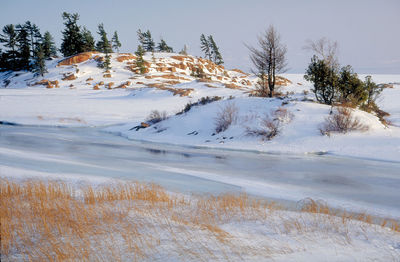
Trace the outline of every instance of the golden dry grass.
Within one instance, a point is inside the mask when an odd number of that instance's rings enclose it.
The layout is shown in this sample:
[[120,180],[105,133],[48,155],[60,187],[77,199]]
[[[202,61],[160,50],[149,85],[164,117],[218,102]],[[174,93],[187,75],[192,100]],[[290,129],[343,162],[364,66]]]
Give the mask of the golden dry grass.
[[[334,212],[325,205],[310,199],[303,206],[303,214],[322,214],[310,223],[298,217],[293,218],[272,214],[281,210],[274,203],[252,198],[244,194],[226,194],[219,196],[187,196],[167,192],[159,185],[128,182],[95,187],[89,185],[80,187],[63,182],[31,180],[19,183],[0,178],[1,255],[4,261],[20,260],[25,261],[88,261],[148,261],[159,260],[166,256],[173,259],[201,261],[218,260],[244,260],[249,255],[268,257],[273,253],[283,254],[293,252],[292,247],[284,245],[279,248],[266,244],[259,248],[241,242],[224,229],[220,225],[243,221],[272,224],[276,234],[287,234],[291,232],[311,232],[317,228],[324,228],[328,231],[334,230],[346,236],[345,243],[350,242],[352,237],[348,234],[351,218],[371,224],[371,217],[365,214],[358,215],[342,214],[340,220],[333,218]],[[399,232],[399,222],[386,220],[381,224]]]

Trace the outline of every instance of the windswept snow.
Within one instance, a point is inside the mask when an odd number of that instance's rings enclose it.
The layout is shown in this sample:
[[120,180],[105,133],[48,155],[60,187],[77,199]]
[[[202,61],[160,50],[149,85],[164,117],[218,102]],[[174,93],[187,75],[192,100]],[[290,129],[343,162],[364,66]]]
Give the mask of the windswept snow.
[[[374,115],[355,109],[353,115],[370,128],[365,132],[353,132],[346,134],[333,134],[329,137],[320,135],[319,129],[332,109],[328,106],[316,103],[311,90],[312,86],[299,75],[287,74],[283,75],[293,83],[280,89],[284,98],[265,98],[249,97],[250,87],[243,86],[239,89],[226,88],[224,82],[240,78],[249,79],[254,83],[254,78],[235,71],[227,71],[230,77],[218,82],[198,82],[191,76],[188,68],[184,70],[178,69],[176,75],[186,75],[187,79],[178,84],[168,86],[175,89],[194,90],[187,96],[174,95],[171,91],[155,88],[146,87],[145,84],[164,80],[154,80],[153,77],[161,74],[155,66],[144,76],[138,75],[126,69],[130,61],[117,62],[114,54],[112,63],[113,67],[111,79],[103,78],[103,71],[97,67],[95,60],[91,59],[76,66],[66,66],[56,67],[57,61],[48,62],[49,72],[44,78],[54,81],[59,80],[60,88],[47,89],[42,86],[27,86],[37,81],[30,73],[23,73],[12,78],[3,73],[2,78],[11,80],[7,88],[0,89],[0,120],[22,124],[66,126],[108,126],[105,131],[116,133],[135,140],[204,147],[258,151],[274,153],[307,154],[330,154],[344,156],[400,162],[400,110],[398,104],[400,96],[400,75],[375,75],[372,79],[378,83],[394,83],[394,88],[386,88],[378,100],[379,106],[391,115],[387,118],[392,125],[384,126]],[[260,124],[267,114],[271,115],[275,111],[283,108],[291,117],[282,123],[279,134],[269,141],[257,136],[248,135],[248,129],[261,129]],[[225,131],[216,135],[215,124],[217,113],[229,104],[237,107],[238,119]],[[165,111],[170,118],[146,129],[131,130],[142,123],[153,110]],[[116,86],[133,77],[132,84],[125,89],[108,89],[93,90],[92,85],[101,81],[114,82]],[[206,96],[220,96],[222,100],[204,105],[192,107],[187,113],[176,115],[189,103],[193,103]],[[168,65],[180,62],[172,58],[174,54],[156,54],[156,60]],[[77,70],[78,79],[70,81],[62,81],[61,76],[69,72],[73,73]],[[224,73],[215,69],[216,75]],[[150,61],[153,57],[149,55],[145,58]],[[88,85],[88,78],[93,78]],[[139,79],[142,84],[135,84]],[[72,82],[73,90],[69,87]]]

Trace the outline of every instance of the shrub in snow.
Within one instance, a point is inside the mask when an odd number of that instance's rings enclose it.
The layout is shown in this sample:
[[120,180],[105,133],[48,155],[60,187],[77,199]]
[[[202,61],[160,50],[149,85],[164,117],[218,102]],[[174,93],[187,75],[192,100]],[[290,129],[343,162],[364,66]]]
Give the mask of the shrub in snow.
[[179,112],[175,114],[178,115],[188,112],[194,106],[205,105],[212,102],[218,101],[222,99],[222,97],[216,96],[211,97],[207,96],[208,97],[203,97],[196,102],[192,103],[187,103],[183,110],[182,110]]
[[279,107],[279,108],[271,113],[264,115],[260,122],[260,128],[253,128],[247,127],[246,130],[248,135],[261,136],[265,140],[270,140],[279,134],[283,124],[288,123],[292,120],[293,114],[283,107]]
[[358,118],[353,116],[353,110],[347,107],[337,107],[334,113],[325,119],[325,123],[323,125],[320,129],[321,134],[329,136],[331,132],[345,133],[353,131],[367,131],[369,126],[362,124]]
[[162,121],[166,119],[167,119],[167,115],[166,111],[161,112],[157,110],[153,110],[149,115],[146,120],[149,124],[154,124]]
[[229,126],[237,121],[238,113],[238,109],[234,103],[229,103],[219,111],[216,118],[215,119],[215,129],[216,133],[219,133],[224,131],[228,129]]

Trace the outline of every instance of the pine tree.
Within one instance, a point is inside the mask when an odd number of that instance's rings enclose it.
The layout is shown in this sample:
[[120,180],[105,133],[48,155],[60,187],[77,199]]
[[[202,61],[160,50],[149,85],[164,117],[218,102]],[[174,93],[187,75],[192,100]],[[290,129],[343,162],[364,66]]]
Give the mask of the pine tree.
[[173,52],[173,48],[167,45],[168,44],[164,41],[166,40],[161,39],[159,44],[158,44],[157,48],[159,52],[166,52],[171,53]]
[[4,54],[1,48],[0,49],[0,72],[4,71],[5,69],[6,71],[5,64],[6,66],[5,58]]
[[222,57],[222,56],[219,51],[219,49],[214,40],[211,34],[208,38],[208,42],[211,50],[211,54],[212,60],[215,64],[220,65],[224,63]]
[[152,38],[151,34],[149,30],[147,30],[146,35],[146,43],[145,47],[144,47],[146,51],[151,52],[153,52],[155,48],[155,43],[153,39]]
[[367,95],[366,104],[367,107],[371,107],[374,105],[376,106],[375,102],[378,97],[383,90],[383,87],[379,85],[378,85],[374,82],[372,80],[371,76],[366,76],[365,79],[364,83],[364,87],[366,91]]
[[61,15],[64,21],[65,28],[63,32],[62,31],[63,37],[60,52],[65,56],[69,56],[77,54],[82,52],[83,50],[82,34],[80,28],[77,24],[77,22],[79,19],[79,15],[76,13],[72,14],[65,12]]
[[42,40],[42,36],[39,29],[36,25],[31,23],[30,21],[26,21],[24,25],[24,26],[28,33],[30,41],[31,53],[31,55],[33,58],[35,51],[36,53],[36,49],[41,42]]
[[103,63],[102,62],[102,66],[105,70],[107,73],[111,68],[111,63],[110,58],[111,58],[110,54],[112,51],[111,43],[110,43],[108,39],[107,34],[104,28],[104,26],[102,23],[98,25],[98,34],[100,35],[100,39],[97,43],[96,45],[96,49],[100,52],[106,53],[105,54],[105,59]]
[[18,58],[18,69],[21,70],[30,70],[31,68],[30,61],[31,57],[30,48],[29,34],[27,28],[23,25],[18,24],[16,27],[18,33],[17,36]]
[[140,29],[137,31],[138,39],[138,40],[145,52],[153,52],[155,48],[155,44],[153,39],[152,38],[151,33],[148,29],[146,32],[142,32]]
[[337,88],[339,92],[340,97],[339,98],[341,102],[347,103],[351,103],[354,105],[359,105],[363,103],[367,100],[367,94],[365,91],[364,84],[358,77],[357,73],[355,73],[351,66],[347,65],[348,66],[343,67],[339,73],[339,76]]
[[111,58],[110,54],[107,52],[105,55],[105,59],[103,63],[103,67],[105,71],[105,72],[109,72],[111,69],[111,62],[110,58]]
[[112,52],[112,49],[111,44],[108,39],[107,34],[104,28],[104,26],[102,23],[98,25],[98,32],[97,32],[100,36],[100,40],[97,42],[96,47],[97,51],[102,52],[107,54]]
[[137,57],[136,60],[136,65],[139,69],[141,74],[143,74],[144,73],[146,69],[145,64],[145,60],[144,62],[143,56],[145,52],[142,46],[140,45],[138,45],[137,51],[135,53]]
[[145,40],[146,38],[145,33],[140,30],[142,29],[138,29],[137,33],[138,39],[139,42],[142,47],[145,45],[146,40]]
[[201,46],[201,50],[204,52],[205,58],[211,60],[211,53],[209,41],[207,40],[204,34],[203,33],[200,37]]
[[82,45],[83,43],[82,50],[83,52],[87,52],[96,50],[95,47],[95,41],[93,36],[91,32],[85,27],[83,27],[82,32]]
[[334,68],[329,65],[326,61],[327,60],[319,59],[315,54],[312,58],[305,75],[304,74],[304,78],[308,81],[312,82],[314,88],[312,89],[318,102],[323,103],[331,106],[334,102],[337,94],[338,76]]
[[17,58],[18,54],[17,49],[17,33],[13,24],[9,24],[5,26],[4,26],[2,30],[3,34],[0,34],[0,43],[4,43],[4,46],[10,50],[5,51],[2,56],[3,58],[3,62],[5,65],[4,69],[7,70],[14,70],[17,66]]
[[46,31],[43,38],[43,44],[42,49],[43,47],[44,58],[47,59],[51,58],[52,56],[56,56],[57,54],[57,50],[55,44],[51,35],[48,31]]
[[116,51],[117,49],[117,53],[119,53],[119,50],[121,46],[121,43],[120,43],[117,31],[115,31],[112,39],[112,46]]
[[45,59],[46,59],[45,55],[45,51],[44,44],[39,44],[36,48],[34,55],[33,71],[36,76],[44,76],[44,74],[48,72],[45,63]]

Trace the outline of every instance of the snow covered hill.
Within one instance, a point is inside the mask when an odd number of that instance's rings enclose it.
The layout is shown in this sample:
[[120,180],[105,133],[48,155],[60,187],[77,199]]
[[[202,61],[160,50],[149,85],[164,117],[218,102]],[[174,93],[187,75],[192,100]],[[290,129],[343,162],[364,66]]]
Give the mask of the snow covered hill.
[[[400,161],[400,107],[397,102],[400,98],[400,75],[381,75],[373,76],[373,80],[378,83],[392,83],[392,88],[386,88],[378,101],[379,106],[390,114],[387,119],[391,125],[384,125],[375,115],[351,108],[353,118],[359,120],[366,130],[350,132],[346,134],[332,133],[329,137],[321,135],[320,129],[330,114],[332,107],[315,102],[311,84],[305,81],[301,75],[284,75],[279,80],[281,95],[275,98],[260,98],[252,96],[257,77],[238,70],[228,70],[205,59],[168,53],[148,53],[144,58],[146,62],[145,74],[139,74],[135,61],[136,57],[131,54],[112,54],[112,71],[106,72],[96,65],[104,59],[102,54],[94,53],[84,53],[74,57],[49,61],[47,65],[49,72],[42,78],[38,78],[27,72],[1,73],[0,78],[4,84],[0,91],[0,120],[24,124],[68,126],[105,126],[106,131],[123,135],[131,139],[192,146],[262,151],[271,153],[320,154],[328,154],[394,161]],[[218,131],[218,123],[227,111],[231,111],[232,123]],[[276,129],[276,134],[270,137],[264,130],[269,121]],[[154,120],[154,114],[160,117]],[[148,119],[152,113],[153,119]]]

